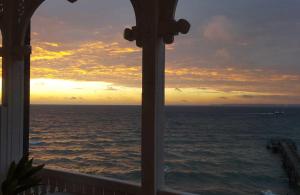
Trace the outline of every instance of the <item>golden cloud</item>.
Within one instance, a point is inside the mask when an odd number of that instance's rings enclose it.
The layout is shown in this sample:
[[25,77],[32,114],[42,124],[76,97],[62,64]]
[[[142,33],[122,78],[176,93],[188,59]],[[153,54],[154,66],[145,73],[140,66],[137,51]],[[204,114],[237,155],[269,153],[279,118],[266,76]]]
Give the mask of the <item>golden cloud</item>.
[[[106,87],[105,91],[117,91],[107,89],[119,89],[121,86],[136,89],[140,89],[141,85],[141,57],[139,48],[132,47],[116,42],[86,42],[76,45],[63,45],[59,43],[45,42],[37,43],[33,50],[32,78],[45,78],[69,80],[74,80],[82,82],[103,82],[111,84],[111,87]],[[282,95],[294,95],[300,90],[295,83],[300,81],[300,75],[294,74],[284,74],[272,70],[254,69],[248,69],[236,68],[239,66],[232,66],[213,68],[201,67],[198,65],[190,66],[196,63],[191,60],[186,60],[188,64],[171,64],[167,65],[166,74],[166,87],[172,89],[168,93],[179,99],[185,99],[184,95],[188,94],[195,98],[204,94],[208,97],[212,98],[216,101],[227,101],[229,96],[233,99],[238,97],[243,100],[241,93],[245,95],[255,93],[257,97],[268,97]],[[225,51],[220,50],[219,55],[227,55]],[[179,93],[173,88],[180,88],[183,93]],[[202,88],[210,89],[205,91],[201,90]],[[287,85],[291,86],[289,88],[285,87]],[[213,97],[208,94],[214,94]]]
[[67,56],[70,56],[74,53],[71,51],[50,51],[45,49],[41,47],[36,46],[35,48],[34,46],[34,52],[32,57],[31,58],[32,61],[47,60],[56,60],[60,58],[63,58]]

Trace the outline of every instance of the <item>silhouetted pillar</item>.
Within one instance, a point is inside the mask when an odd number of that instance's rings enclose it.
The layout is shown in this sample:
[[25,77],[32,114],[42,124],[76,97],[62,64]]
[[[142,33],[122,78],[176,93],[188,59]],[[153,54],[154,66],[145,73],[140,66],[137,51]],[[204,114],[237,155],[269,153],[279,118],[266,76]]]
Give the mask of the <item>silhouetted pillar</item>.
[[[2,34],[2,44],[3,46],[0,51],[2,58],[2,97],[1,118],[0,141],[0,182],[4,177],[11,162],[14,161],[18,161],[23,155],[28,153],[28,127],[29,113],[27,109],[29,105],[29,65],[31,49],[30,44],[29,46],[30,34],[25,38],[31,18],[36,9],[45,1],[43,0],[0,0],[0,27]],[[69,0],[68,1],[73,2],[76,0]]]
[[124,38],[130,41],[136,41],[136,45],[143,48],[142,73],[142,141],[141,145],[142,151],[142,195],[155,195],[164,188],[164,133],[164,120],[165,114],[164,112],[165,98],[165,44],[171,44],[174,40],[174,36],[180,32],[186,34],[189,30],[189,23],[184,20],[175,21],[174,17],[177,0],[131,0],[136,14],[136,26],[131,29],[125,29]]
[[20,159],[23,155],[23,136],[24,102],[24,56],[31,51],[30,47],[24,45],[24,35],[19,13],[17,10],[19,7],[18,1],[4,1],[2,6],[4,11],[1,18],[1,28],[3,37],[2,60],[2,103],[0,140],[0,176],[3,178],[11,162]]

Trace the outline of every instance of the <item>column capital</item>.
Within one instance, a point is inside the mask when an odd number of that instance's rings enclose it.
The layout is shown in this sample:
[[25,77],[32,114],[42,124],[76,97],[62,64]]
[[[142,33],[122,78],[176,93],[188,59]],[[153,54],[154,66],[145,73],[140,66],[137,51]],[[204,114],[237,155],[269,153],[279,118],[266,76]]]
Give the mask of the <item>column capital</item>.
[[[190,24],[187,20],[183,19],[175,20],[175,14],[178,0],[163,0],[159,2],[159,11],[158,32],[158,36],[161,36],[163,39],[165,44],[172,44],[174,41],[174,36],[179,35],[179,33],[183,34],[187,34],[190,28]],[[136,26],[130,28],[126,28],[124,32],[124,38],[129,41],[136,41],[137,47],[143,47],[143,39],[146,38],[149,30],[147,25],[147,17],[152,17],[145,15],[145,9],[147,9],[142,1],[143,0],[131,0],[135,12],[136,20]]]

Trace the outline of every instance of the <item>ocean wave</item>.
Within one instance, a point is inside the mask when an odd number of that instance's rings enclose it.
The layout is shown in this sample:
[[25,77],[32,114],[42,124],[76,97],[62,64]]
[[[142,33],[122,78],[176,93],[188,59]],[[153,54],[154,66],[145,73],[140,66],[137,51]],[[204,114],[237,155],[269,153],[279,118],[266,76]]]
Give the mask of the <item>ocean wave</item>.
[[[278,194],[286,194],[288,181],[281,167],[281,162],[265,149],[265,142],[272,137],[276,136],[292,137],[300,146],[300,137],[299,133],[300,123],[300,109],[285,109],[285,117],[276,118],[271,116],[276,108],[221,108],[199,107],[167,107],[167,115],[165,139],[165,165],[164,170],[168,187],[172,187],[180,190],[209,195],[214,194],[219,195],[240,194],[238,195],[257,194],[266,189]],[[141,158],[140,117],[138,107],[104,107],[98,106],[88,107],[41,106],[33,107],[31,112],[30,149],[31,154],[38,163],[46,163],[48,167],[53,167],[85,173],[124,179],[128,181],[140,181]]]

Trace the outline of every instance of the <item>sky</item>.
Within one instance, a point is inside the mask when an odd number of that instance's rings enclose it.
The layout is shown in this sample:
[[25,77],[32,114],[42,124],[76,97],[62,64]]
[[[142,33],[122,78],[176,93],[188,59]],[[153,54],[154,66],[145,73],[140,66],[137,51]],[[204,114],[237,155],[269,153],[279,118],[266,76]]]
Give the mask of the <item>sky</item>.
[[[300,104],[300,26],[300,0],[179,0],[176,16],[177,19],[184,18],[191,22],[190,34],[177,36],[173,45],[167,45],[166,60],[166,104],[173,105],[249,104]],[[124,29],[135,25],[135,16],[129,0],[80,0],[73,4],[60,0],[47,0],[37,11],[32,20],[32,43],[33,49],[31,73],[31,104],[111,104],[139,105],[141,101],[141,49],[136,47],[135,43],[124,40],[122,36]]]

